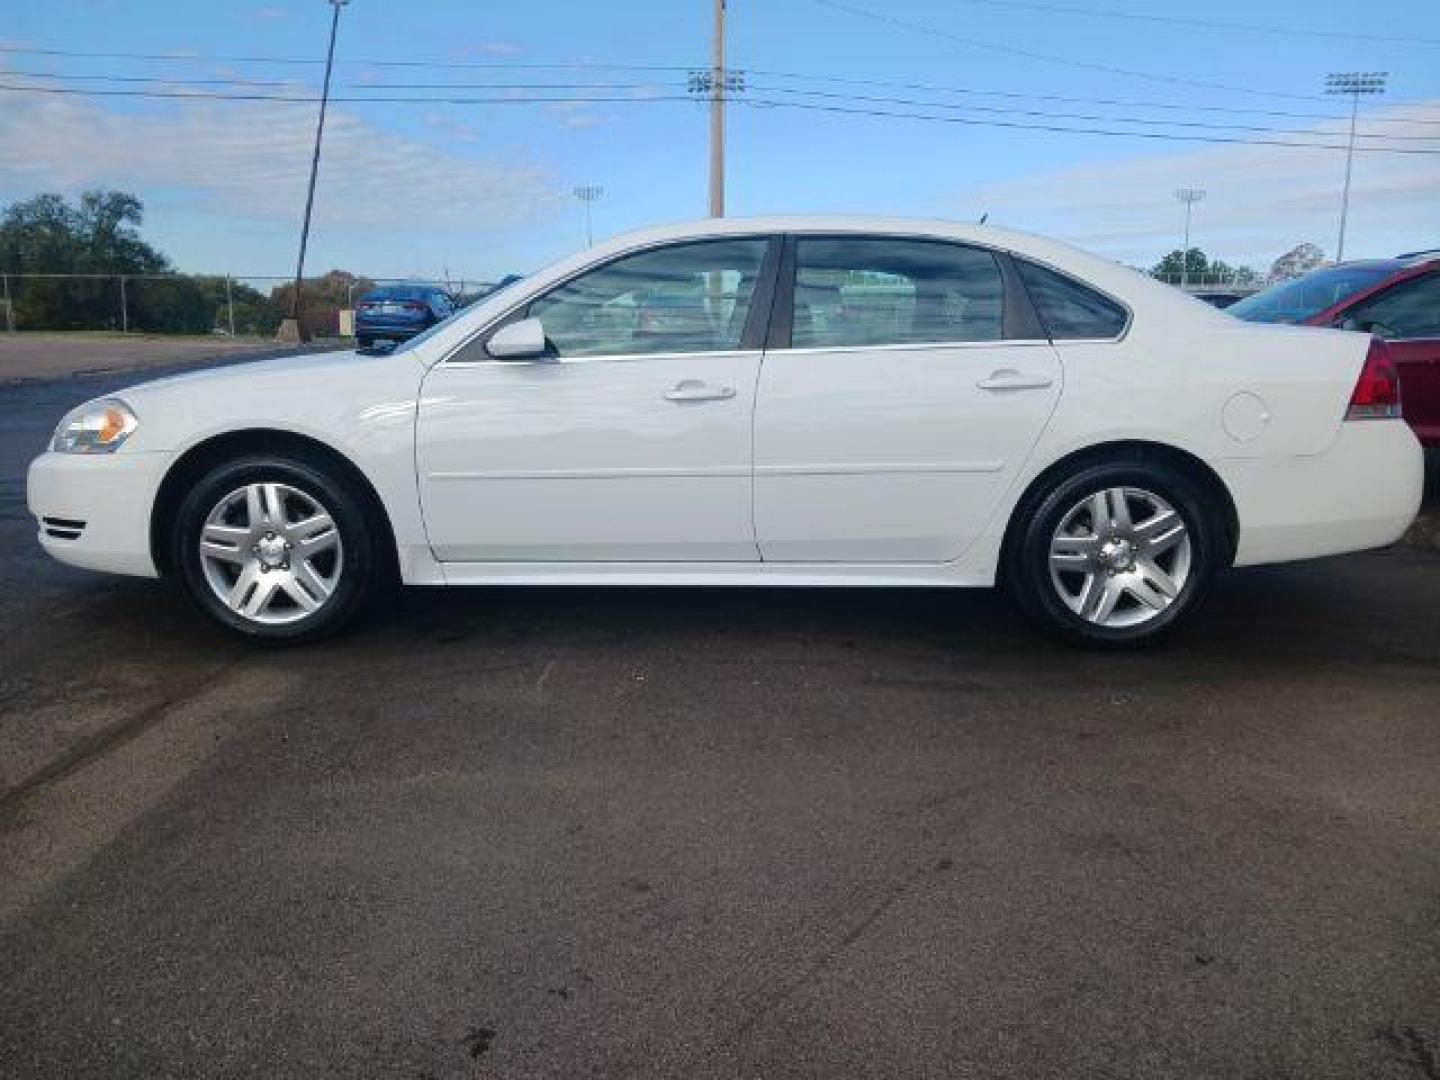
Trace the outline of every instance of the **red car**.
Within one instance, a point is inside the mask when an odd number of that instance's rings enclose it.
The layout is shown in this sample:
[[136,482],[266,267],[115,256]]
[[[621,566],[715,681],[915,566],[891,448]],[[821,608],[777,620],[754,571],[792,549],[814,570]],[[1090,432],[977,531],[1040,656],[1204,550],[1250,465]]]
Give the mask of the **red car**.
[[1383,260],[1358,261],[1323,268],[1251,296],[1226,309],[1228,313],[1249,321],[1294,323],[1367,331],[1385,340],[1399,373],[1403,414],[1427,448],[1440,448],[1440,249]]

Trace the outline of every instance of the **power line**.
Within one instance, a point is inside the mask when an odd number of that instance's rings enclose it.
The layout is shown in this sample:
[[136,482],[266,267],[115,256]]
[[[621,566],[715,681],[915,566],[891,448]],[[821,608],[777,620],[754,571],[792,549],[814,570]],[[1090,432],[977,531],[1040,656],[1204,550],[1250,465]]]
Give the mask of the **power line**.
[[[1004,121],[775,99],[735,98],[736,103],[761,108],[786,108],[838,114],[905,119],[980,127],[1186,142],[1344,150],[1345,144],[1195,135]],[[624,96],[569,95],[464,97],[460,96],[412,97],[378,95],[360,96],[331,96],[331,101],[359,103],[479,105],[520,105],[562,103],[603,103],[648,104],[694,100],[687,94],[676,95]],[[54,87],[31,87],[0,84],[0,91],[58,95],[264,102],[312,105],[317,99],[312,96],[286,95],[230,94],[199,91],[95,90]],[[1385,146],[1356,147],[1359,152],[1440,155],[1440,149]],[[1125,123],[1122,118],[1112,118],[1112,122]]]
[[1348,41],[1366,41],[1427,47],[1440,47],[1440,39],[1372,34],[1352,30],[1330,31],[1293,27],[1279,27],[1182,16],[1173,16],[1105,9],[1084,8],[1022,0],[961,0],[966,3],[1009,9],[1018,9],[1084,17],[1129,20],[1234,32],[1244,32],[1291,37],[1302,36]]
[[972,47],[1040,61],[1146,80],[1213,90],[1303,100],[1316,100],[1316,96],[1263,90],[1135,70],[1037,52],[1031,50],[970,37],[837,0],[811,0],[820,6],[890,25],[929,37],[939,37]]
[[[749,68],[746,73],[767,77],[826,82],[840,84],[1015,99],[1052,101],[1064,103],[1186,111],[1215,112],[1236,115],[1259,115],[1303,119],[1348,120],[1348,116],[1332,113],[1303,112],[1127,99],[1093,98],[1060,95],[977,89],[930,83],[921,83],[857,77],[824,75]],[[1432,121],[1416,119],[1389,119],[1373,118],[1372,123],[1392,123],[1440,124],[1440,120]],[[1392,104],[1435,108],[1432,103],[1390,99]]]
[[[42,55],[76,59],[105,59],[199,63],[244,63],[307,66],[323,66],[326,61],[317,58],[214,54],[177,52],[91,51],[0,45],[0,54]],[[448,61],[395,59],[337,58],[335,65],[383,67],[450,69],[510,69],[557,70],[574,69],[687,72],[694,69],[695,65],[642,65],[587,62],[537,63],[501,61]]]
[[[853,15],[887,22],[917,33],[948,38],[969,45],[1045,61],[1167,83],[1245,94],[1311,101],[1324,101],[1323,97],[1223,84],[1139,71],[1044,54],[992,42],[986,42],[833,0],[812,1]],[[593,62],[450,61],[382,58],[337,58],[336,65],[445,70],[572,70],[687,73],[705,66],[701,64],[645,65]],[[48,56],[71,59],[103,59],[197,63],[236,63],[311,66],[323,65],[324,61],[316,58],[182,52],[93,51],[0,45],[0,54]],[[936,88],[881,80],[853,80],[838,76],[750,69],[753,73],[781,77],[842,82],[856,81],[911,89]],[[1396,101],[1400,104],[1419,104],[1415,102]]]
[[[1121,68],[1051,55],[980,40],[832,0],[813,0],[838,11],[890,23],[923,35],[944,37],[971,46],[1098,71],[1175,84],[1245,94],[1323,102],[1323,96],[1266,91],[1248,86],[1234,86]],[[369,66],[373,68],[452,69],[456,71],[569,71],[694,72],[700,65],[570,62],[548,63],[521,63],[504,60],[353,59],[336,59],[336,65]],[[0,44],[0,53],[75,59],[154,60],[189,63],[264,63],[305,66],[323,65],[324,60],[299,56],[263,56],[184,52],[99,52],[77,49],[41,49]],[[886,86],[959,94],[991,94],[1005,96],[1005,91],[980,91],[931,85],[800,72],[750,70],[757,75],[846,84]],[[1150,108],[1199,109],[1203,111],[1231,111],[1217,105],[1183,105],[1172,102],[1115,102],[1089,98],[1061,98],[1051,95],[1014,95],[1033,98]],[[1395,98],[1395,104],[1428,105]],[[1300,117],[1320,118],[1320,114],[1291,114]],[[254,79],[239,79],[254,85],[265,85]]]
[[[989,90],[932,84],[755,69],[748,73],[772,78],[911,90],[933,93],[1129,108],[1336,121],[1345,122],[1349,117],[1333,113],[1303,112],[1105,98],[1095,98]],[[59,81],[198,86],[295,88],[295,80],[269,80],[234,76],[221,78],[74,73],[10,69],[2,74],[18,77]],[[511,89],[644,90],[660,85],[656,81],[624,82],[590,80],[583,82],[406,82],[370,81],[344,84],[352,90],[434,90]],[[1440,126],[1440,121],[1406,117],[1391,118],[1371,117],[1368,124]],[[818,95],[823,92],[791,87],[773,87],[774,92]],[[904,99],[876,98],[872,100],[904,103]]]
[[[821,98],[884,104],[894,104],[920,108],[956,110],[1057,119],[1068,119],[1098,122],[1117,122],[1139,125],[1176,127],[1206,130],[1231,130],[1270,134],[1316,135],[1321,133],[1306,129],[1270,127],[1245,124],[1097,115],[1089,113],[1057,112],[968,104],[959,104],[882,96],[831,93],[824,91],[753,85],[749,89],[761,92],[795,94]],[[1425,141],[1440,140],[1440,133],[1429,135],[1366,134],[1357,132],[1356,138],[1396,141]]]
[[[775,94],[791,94],[925,108],[956,109],[1072,120],[1114,121],[1132,124],[1288,134],[1310,134],[1314,132],[1243,124],[1209,124],[1203,121],[1164,120],[1142,117],[1114,117],[1076,112],[1060,112],[931,101],[882,95],[842,94],[797,86],[755,86],[751,88]],[[908,86],[942,94],[969,95],[1099,105],[1105,107],[1211,111],[1229,115],[1254,115],[1345,122],[1348,118],[1326,112],[1297,112],[1180,105],[1044,94],[1022,94],[919,84],[893,84],[875,79],[839,79],[854,84]],[[452,89],[494,91],[645,91],[675,87],[655,82],[588,82],[362,82],[345,86],[352,91],[448,91]],[[115,82],[125,85],[204,86],[247,88],[295,89],[294,82],[282,79],[208,78],[197,79],[155,75],[76,75],[57,72],[9,71],[7,75],[54,81],[89,82]],[[1369,124],[1395,124],[1440,127],[1440,120],[1416,120],[1408,118],[1369,118]],[[1422,140],[1440,135],[1400,135],[1387,132],[1361,132],[1357,137],[1387,140]],[[782,72],[772,72],[773,78],[792,78]],[[366,101],[371,98],[336,98],[346,101]],[[285,95],[265,95],[282,102]]]
[[[865,108],[751,98],[738,98],[735,103],[760,108],[792,108],[851,115],[906,119],[969,126],[1040,131],[1054,133],[1125,137],[1165,141],[1337,150],[1346,150],[1347,146],[1342,144],[1175,134],[1156,132],[1136,132],[1084,127],[1025,123]],[[1416,155],[1440,155],[1440,149],[1380,146],[1356,147],[1359,153],[1386,153]]]
[[[486,104],[601,103],[638,103],[694,100],[687,94],[632,96],[553,95],[524,97],[504,96],[480,97],[441,96],[351,95],[332,95],[328,98],[331,102],[406,104]],[[134,97],[150,99],[177,99],[314,104],[320,100],[317,96],[305,94],[272,94],[226,93],[209,91],[92,89],[60,87],[20,86],[0,83],[0,91],[90,97]]]
[[[182,76],[142,76],[99,74],[80,74],[0,69],[0,75],[59,81],[65,81],[187,86],[257,87],[279,89],[293,89],[308,86],[293,80],[270,80],[239,77],[213,78]],[[657,85],[655,81],[637,82],[592,82],[523,82],[449,83],[363,82],[342,84],[351,89],[436,89],[620,89],[643,90]]]

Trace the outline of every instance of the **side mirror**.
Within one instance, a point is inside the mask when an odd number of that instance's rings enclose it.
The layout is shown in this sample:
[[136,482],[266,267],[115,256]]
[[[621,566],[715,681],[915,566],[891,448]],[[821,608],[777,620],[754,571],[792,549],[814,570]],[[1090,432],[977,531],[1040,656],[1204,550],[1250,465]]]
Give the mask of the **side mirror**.
[[505,325],[494,333],[486,343],[486,350],[492,358],[509,360],[530,359],[545,356],[547,349],[545,333],[541,320],[534,318],[527,318]]

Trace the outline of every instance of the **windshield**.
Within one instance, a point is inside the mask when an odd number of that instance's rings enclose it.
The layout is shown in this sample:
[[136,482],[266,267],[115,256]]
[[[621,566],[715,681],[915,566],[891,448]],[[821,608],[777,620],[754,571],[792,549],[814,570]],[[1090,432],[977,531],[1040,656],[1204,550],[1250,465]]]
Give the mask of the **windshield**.
[[1240,301],[1226,309],[1227,313],[1248,321],[1275,323],[1301,323],[1347,298],[1380,282],[1394,272],[1395,266],[1389,263],[1367,263],[1336,266],[1316,270],[1295,280],[1279,284]]

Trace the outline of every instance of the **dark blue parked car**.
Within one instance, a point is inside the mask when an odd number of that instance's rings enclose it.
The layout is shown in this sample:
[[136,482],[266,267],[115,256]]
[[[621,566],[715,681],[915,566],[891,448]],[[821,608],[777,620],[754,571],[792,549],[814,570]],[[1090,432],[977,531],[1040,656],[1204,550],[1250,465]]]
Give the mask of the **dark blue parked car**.
[[379,287],[361,296],[357,304],[355,318],[355,335],[359,348],[369,348],[379,341],[399,342],[414,336],[447,317],[455,310],[455,304],[445,291],[437,287],[422,285],[394,285]]

